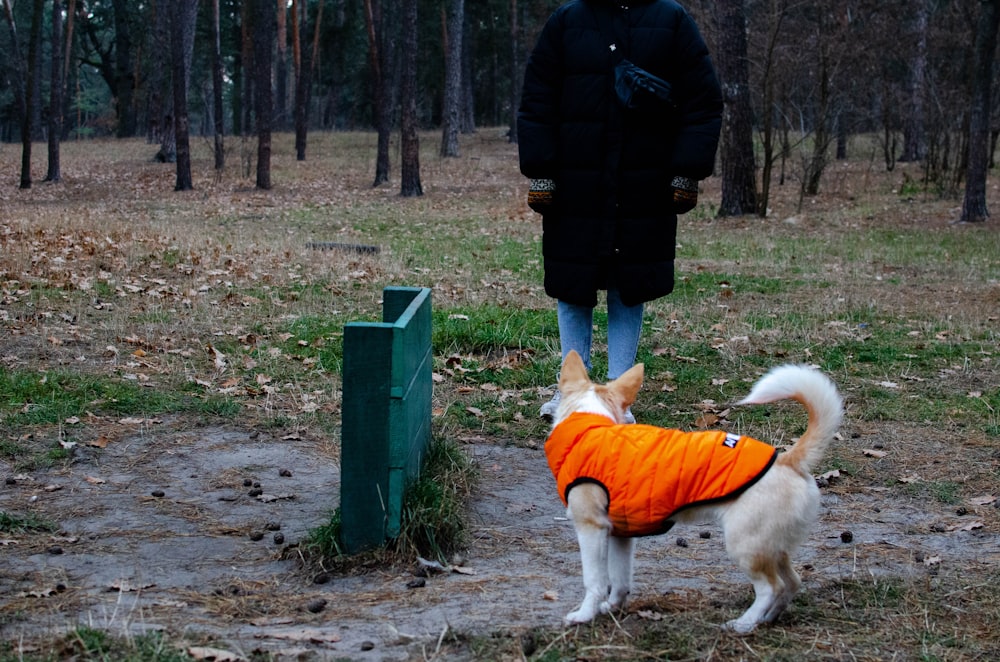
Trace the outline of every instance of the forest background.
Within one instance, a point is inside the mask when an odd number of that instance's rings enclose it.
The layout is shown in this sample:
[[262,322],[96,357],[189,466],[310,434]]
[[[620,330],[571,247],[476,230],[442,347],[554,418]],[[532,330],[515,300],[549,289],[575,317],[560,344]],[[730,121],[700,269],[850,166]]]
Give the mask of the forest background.
[[[516,141],[515,117],[524,65],[541,25],[560,3],[556,0],[205,0],[129,2],[125,0],[1,0],[8,29],[0,33],[0,140],[23,142],[21,188],[31,187],[31,141],[49,140],[47,180],[59,180],[58,141],[101,136],[146,137],[157,158],[177,163],[177,190],[191,189],[189,136],[215,137],[216,168],[225,167],[224,136],[257,136],[257,151],[241,149],[241,167],[262,189],[270,188],[270,131],[295,130],[297,157],[306,160],[308,131],[376,129],[380,137],[373,184],[390,181],[389,134],[401,130],[401,194],[420,195],[418,130],[442,128],[441,156],[458,156],[458,134],[475,132],[477,126],[510,126],[510,140]],[[984,177],[998,136],[993,80],[1000,1],[955,0],[883,1],[693,0],[687,4],[711,46],[726,93],[727,110],[720,164],[724,190],[719,215],[766,212],[771,183],[795,175],[803,197],[816,194],[831,158],[843,158],[850,134],[880,135],[881,158],[890,171],[898,161],[921,161],[923,186],[944,196],[967,195],[961,220],[980,221],[987,217]]]

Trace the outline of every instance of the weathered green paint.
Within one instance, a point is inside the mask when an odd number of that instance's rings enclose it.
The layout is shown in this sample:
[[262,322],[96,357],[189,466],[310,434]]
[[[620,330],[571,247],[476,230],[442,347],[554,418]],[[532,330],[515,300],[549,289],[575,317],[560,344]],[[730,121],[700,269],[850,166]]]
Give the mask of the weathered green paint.
[[349,323],[344,327],[341,485],[342,542],[349,554],[379,545],[399,535],[403,496],[407,483],[418,475],[430,437],[430,410],[432,383],[430,289],[390,287],[383,290],[383,323]]

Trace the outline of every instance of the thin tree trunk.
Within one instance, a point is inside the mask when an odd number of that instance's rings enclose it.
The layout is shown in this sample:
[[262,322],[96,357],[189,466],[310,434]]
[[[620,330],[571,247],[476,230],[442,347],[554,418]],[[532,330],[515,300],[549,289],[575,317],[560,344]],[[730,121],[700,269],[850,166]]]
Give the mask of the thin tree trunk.
[[442,114],[443,126],[441,152],[441,157],[459,157],[459,144],[458,137],[460,126],[461,97],[462,89],[461,81],[462,65],[464,12],[464,0],[450,0],[447,9],[447,18],[445,24],[445,84]]
[[378,186],[389,181],[390,163],[389,152],[392,124],[389,88],[390,84],[386,69],[393,49],[389,48],[393,38],[387,34],[388,26],[385,17],[385,9],[382,0],[364,0],[365,18],[368,36],[370,64],[372,72],[372,89],[377,145],[374,186]]
[[423,192],[420,180],[417,105],[418,6],[418,0],[403,0],[403,72],[401,84],[401,196],[406,197],[421,196]]
[[509,98],[510,104],[509,130],[508,134],[509,142],[514,144],[518,143],[517,126],[517,110],[519,106],[519,99],[522,77],[520,61],[520,36],[518,17],[518,0],[510,0],[509,7],[510,35],[510,54],[511,60]]
[[744,0],[720,0],[716,4],[721,38],[718,56],[718,65],[725,102],[723,128],[721,138],[720,160],[722,173],[722,194],[718,215],[721,217],[757,213],[756,170],[753,149],[753,115],[750,100],[746,15]]
[[983,222],[990,217],[986,202],[986,187],[988,156],[992,72],[997,44],[997,33],[1000,26],[1000,0],[982,0],[980,4],[980,15],[978,21],[975,45],[976,57],[969,128],[967,167],[965,193],[960,222]]
[[32,138],[34,128],[33,123],[37,86],[37,65],[39,57],[42,24],[44,13],[44,0],[35,0],[33,6],[32,23],[29,37],[27,75],[25,90],[25,112],[22,119],[22,155],[20,189],[30,189],[32,184],[31,174]]
[[176,144],[176,178],[175,191],[193,190],[191,162],[187,90],[193,53],[194,35],[198,0],[173,0],[170,4],[171,20],[171,38],[172,80],[175,140]]
[[[11,68],[13,72],[13,82],[15,101],[22,133],[22,157],[24,148],[23,141],[26,118],[28,116],[25,79],[24,64],[21,55],[15,20],[13,15],[12,0],[3,0],[4,13],[9,27],[14,62]],[[29,169],[27,181],[27,186],[24,186],[24,171],[22,158],[22,178],[21,182],[22,188],[30,188],[30,133],[28,133],[28,159]]]
[[[293,0],[293,52],[295,72],[295,144],[297,160],[302,161],[306,159],[309,113],[311,98],[311,85],[314,62],[313,48],[302,49],[302,33],[308,22],[308,3],[303,0]],[[323,2],[320,0],[317,15],[317,28],[322,18]],[[318,31],[314,36],[314,48],[318,48]]]
[[66,121],[70,110],[70,103],[72,96],[69,91],[74,89],[73,82],[78,77],[74,75],[76,70],[71,66],[74,44],[76,8],[76,0],[69,0],[66,13],[66,21],[63,76],[64,84],[63,95],[63,105],[61,109],[63,122],[61,138],[65,140],[68,136],[71,123]]
[[272,52],[275,34],[275,14],[271,0],[258,0],[258,10],[254,18],[253,43],[254,74],[256,95],[255,111],[257,122],[258,147],[257,154],[256,183],[257,188],[267,190],[271,188],[271,163],[273,107],[273,92],[271,82],[271,76],[273,60]]
[[928,52],[928,33],[930,8],[928,0],[917,0],[913,3],[915,7],[915,27],[916,37],[915,52],[910,65],[910,80],[909,97],[910,107],[904,119],[903,134],[903,151],[899,158],[901,162],[921,161],[926,155],[926,148],[924,101]]
[[[118,137],[133,137],[136,133],[136,111],[134,98],[136,83],[134,71],[132,36],[129,14],[129,2],[125,0],[113,0],[114,18],[114,54],[115,58],[114,69],[115,92],[118,112]],[[186,0],[168,0],[172,4]]]
[[51,44],[51,66],[49,128],[48,143],[48,169],[45,181],[59,182],[61,178],[60,155],[60,141],[62,133],[64,84],[63,79],[63,51],[64,47],[62,19],[62,5],[61,0],[53,0]]
[[275,76],[276,92],[274,100],[274,125],[283,130],[287,125],[288,91],[287,34],[287,0],[277,0],[276,13],[276,29],[275,33],[277,46],[275,68]]
[[220,0],[213,0],[213,12],[212,25],[213,47],[212,77],[213,81],[213,110],[214,132],[214,166],[217,171],[223,170],[225,165],[224,136],[223,80],[223,64],[221,52],[220,17]]

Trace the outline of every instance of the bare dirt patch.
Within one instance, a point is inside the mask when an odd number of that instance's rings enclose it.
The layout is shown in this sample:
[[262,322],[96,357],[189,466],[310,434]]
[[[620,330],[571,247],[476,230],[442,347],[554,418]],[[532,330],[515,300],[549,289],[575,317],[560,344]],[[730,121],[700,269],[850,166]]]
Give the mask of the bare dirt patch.
[[[0,636],[10,641],[39,641],[83,624],[125,634],[158,629],[186,642],[209,642],[246,657],[259,650],[287,657],[309,651],[324,658],[371,659],[416,659],[435,654],[450,660],[476,657],[456,636],[519,636],[537,626],[556,628],[582,592],[576,546],[541,450],[481,441],[464,447],[480,468],[480,480],[472,505],[472,544],[457,562],[469,573],[443,572],[417,581],[412,567],[388,567],[343,577],[315,577],[296,559],[295,546],[324,519],[336,505],[340,475],[323,442],[312,438],[276,439],[267,434],[220,428],[186,428],[176,421],[151,422],[103,449],[76,447],[73,461],[63,468],[18,475],[0,463],[0,474],[14,478],[0,489],[0,510],[31,513],[59,524],[58,531],[7,536],[0,579]],[[806,591],[852,577],[925,577],[943,564],[984,567],[1000,560],[994,503],[947,506],[922,499],[885,499],[886,491],[845,475],[824,489],[824,511],[813,536],[799,555]],[[751,588],[725,557],[718,529],[706,526],[679,528],[665,536],[639,542],[633,616],[668,605],[718,600],[735,615]],[[860,442],[844,441],[840,449],[858,450]]]

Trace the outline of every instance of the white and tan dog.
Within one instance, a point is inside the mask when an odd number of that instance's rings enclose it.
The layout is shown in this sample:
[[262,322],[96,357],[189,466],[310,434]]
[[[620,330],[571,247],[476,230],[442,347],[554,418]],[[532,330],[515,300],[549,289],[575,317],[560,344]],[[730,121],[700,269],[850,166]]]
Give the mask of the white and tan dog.
[[[723,528],[727,552],[749,576],[755,591],[755,601],[741,616],[724,624],[731,631],[745,635],[763,623],[772,623],[789,604],[802,583],[791,565],[791,555],[807,536],[818,514],[820,494],[811,472],[840,425],[843,405],[833,382],[815,369],[797,365],[777,366],[757,382],[740,404],[761,404],[792,398],[807,407],[808,427],[791,449],[781,454],[759,441],[724,432],[688,433],[642,425],[623,425],[624,412],[634,401],[643,380],[643,365],[637,365],[607,385],[592,384],[580,356],[571,351],[563,363],[559,383],[561,400],[545,450],[580,545],[585,596],[579,607],[566,616],[567,623],[584,623],[623,605],[632,587],[633,537],[665,532],[676,522],[717,520]],[[683,481],[705,483],[706,469],[684,466],[678,479],[668,477],[672,465],[685,465],[697,455],[713,455],[728,463],[707,493],[698,493]],[[740,472],[745,474],[738,484],[722,484]]]

